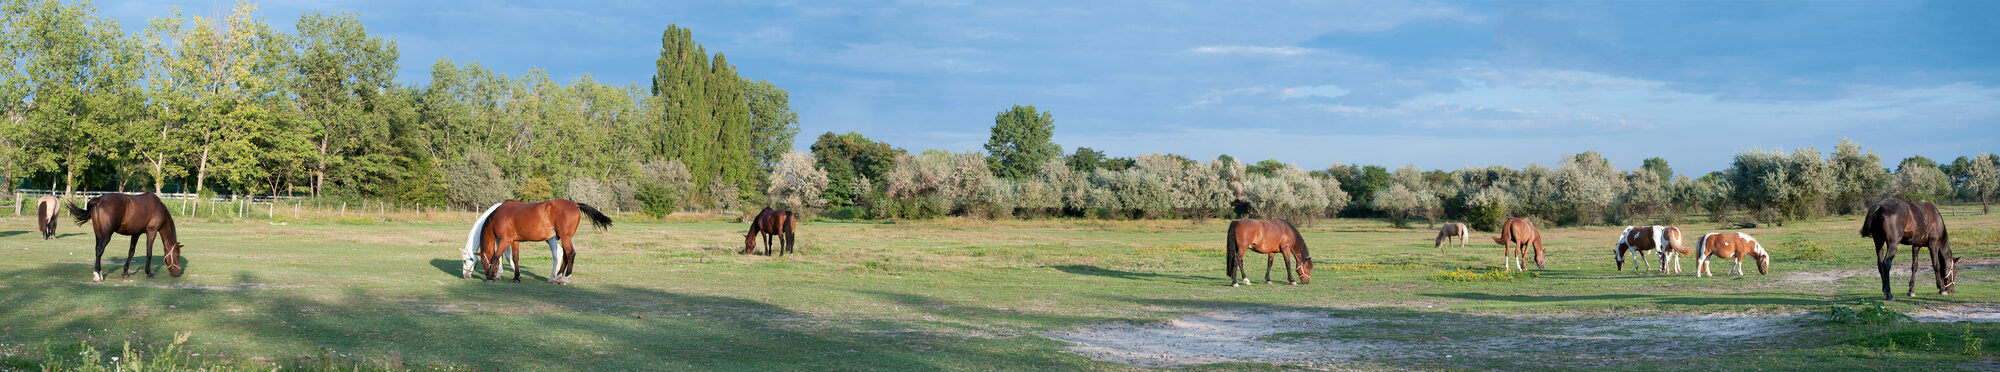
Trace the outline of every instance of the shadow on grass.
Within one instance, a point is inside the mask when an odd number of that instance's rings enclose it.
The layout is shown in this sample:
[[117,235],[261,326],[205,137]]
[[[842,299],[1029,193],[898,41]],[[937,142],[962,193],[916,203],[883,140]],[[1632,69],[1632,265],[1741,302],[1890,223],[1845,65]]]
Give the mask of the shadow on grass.
[[[959,340],[904,333],[872,332],[872,328],[923,329],[937,325],[973,329],[964,323],[914,319],[871,319],[862,324],[825,320],[765,302],[729,297],[685,294],[621,285],[560,286],[538,283],[496,285],[441,283],[419,298],[363,288],[267,281],[257,273],[211,274],[202,284],[190,280],[150,281],[136,279],[89,283],[87,266],[69,263],[0,272],[0,278],[17,278],[13,284],[38,288],[0,298],[0,324],[10,324],[12,340],[62,340],[25,343],[51,348],[81,340],[111,349],[128,340],[138,347],[192,330],[192,352],[279,364],[310,363],[325,350],[353,356],[355,364],[379,363],[387,354],[412,369],[821,370],[875,369],[934,370],[975,368],[1034,369],[1088,363],[1076,356],[1053,351],[1055,342],[1033,338]],[[1039,314],[973,307],[924,308],[931,313],[956,319],[1034,319]],[[874,292],[890,302],[917,304],[937,303],[921,296]],[[8,366],[34,362],[31,355],[0,357]]]
[[30,233],[30,231],[5,231],[0,233],[0,238],[10,237],[18,235]]
[[1678,295],[1622,294],[1583,295],[1555,295],[1549,296],[1527,295],[1502,295],[1469,292],[1465,293],[1422,294],[1426,296],[1466,300],[1529,303],[1600,302],[1624,302],[1634,304],[1701,305],[1775,305],[1798,306],[1825,306],[1835,302],[1818,299],[1778,297],[1750,297],[1721,295],[1701,296]]
[[1213,278],[1189,275],[1131,272],[1104,268],[1093,265],[1058,265],[1049,267],[1068,274],[1104,277],[1117,279],[1134,280],[1168,279],[1185,281],[1190,280],[1204,280]]

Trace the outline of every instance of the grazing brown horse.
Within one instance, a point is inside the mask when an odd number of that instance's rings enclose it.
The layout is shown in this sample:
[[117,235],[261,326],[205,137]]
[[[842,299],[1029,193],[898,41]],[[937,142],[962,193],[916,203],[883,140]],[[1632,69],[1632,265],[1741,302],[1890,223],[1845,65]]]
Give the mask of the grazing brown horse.
[[1698,238],[1694,254],[1697,259],[1696,277],[1707,276],[1714,276],[1710,270],[1709,257],[1719,257],[1725,259],[1734,259],[1731,273],[1739,276],[1744,274],[1741,269],[1743,257],[1748,256],[1754,260],[1761,275],[1766,275],[1770,262],[1768,253],[1756,239],[1747,234],[1739,232],[1732,234],[1710,233]]
[[1449,242],[1451,237],[1459,237],[1459,248],[1463,249],[1465,243],[1471,232],[1465,223],[1446,223],[1441,228],[1438,234],[1434,240],[1434,248],[1438,248],[1443,253],[1442,245]]
[[[502,253],[512,249],[512,261],[518,264],[520,251],[517,243],[524,241],[542,241],[549,242],[554,260],[552,271],[548,278],[551,283],[568,285],[576,255],[573,244],[574,236],[581,219],[587,215],[596,228],[605,229],[611,226],[612,221],[590,205],[562,199],[555,199],[536,203],[524,203],[510,200],[493,209],[483,224],[480,259],[486,268],[486,282],[493,282],[498,271]],[[513,281],[520,282],[520,271],[516,268]]]
[[[1630,252],[1639,259],[1640,265],[1644,265],[1647,252],[1659,254],[1661,262],[1660,271],[1669,272],[1669,264],[1673,265],[1670,272],[1680,273],[1679,256],[1685,253],[1693,253],[1683,246],[1682,234],[1676,227],[1666,226],[1643,226],[1639,227],[1627,227],[1617,246],[1614,258],[1618,269],[1622,271],[1626,254]],[[1636,269],[1643,266],[1635,266]]]
[[[1270,274],[1273,256],[1282,256],[1287,264],[1287,278],[1290,285],[1309,284],[1312,261],[1307,245],[1297,229],[1286,220],[1256,220],[1244,219],[1231,222],[1226,240],[1226,271],[1232,287],[1241,284],[1248,284],[1248,278],[1245,257],[1249,252],[1263,253],[1267,255],[1267,270],[1265,284],[1271,283]],[[1297,274],[1297,281],[1292,281],[1293,274]]]
[[1930,247],[1935,280],[1940,294],[1947,295],[1954,293],[1957,258],[1952,255],[1947,228],[1935,206],[1926,201],[1907,202],[1891,197],[1876,204],[1870,211],[1860,232],[1861,236],[1874,238],[1880,276],[1885,299],[1893,300],[1890,290],[1890,266],[1896,252],[1897,244],[1910,245],[1912,250],[1911,263],[1912,267],[1907,296],[1914,297],[1914,285],[1918,268],[1916,254],[1921,248]]
[[756,246],[756,239],[760,234],[764,237],[765,255],[769,256],[773,254],[772,238],[777,237],[783,245],[782,249],[777,251],[777,255],[782,256],[793,251],[795,238],[794,234],[797,218],[792,212],[784,210],[776,210],[766,207],[752,220],[750,228],[745,237],[745,247],[744,254],[751,254]]
[[137,242],[142,236],[146,238],[148,254],[144,270],[148,277],[153,277],[152,261],[153,243],[155,237],[161,241],[165,249],[166,270],[172,277],[180,277],[184,271],[179,258],[184,245],[178,243],[174,222],[166,207],[156,195],[151,193],[132,195],[114,193],[97,197],[88,201],[86,207],[80,208],[72,204],[67,206],[77,225],[92,222],[95,235],[96,259],[94,263],[93,282],[101,282],[104,278],[102,271],[103,252],[115,233],[132,237],[123,274],[124,278],[131,275],[130,264],[136,252]]
[[1509,218],[1504,222],[1499,231],[1500,235],[1494,238],[1495,242],[1504,246],[1506,255],[1505,270],[1516,270],[1515,262],[1519,262],[1519,270],[1524,271],[1528,256],[1527,250],[1529,246],[1533,246],[1533,257],[1538,269],[1545,268],[1544,251],[1539,233],[1530,220],[1522,218]]
[[42,234],[45,240],[52,239],[55,234],[55,229],[57,225],[57,218],[62,208],[59,203],[59,199],[53,195],[45,195],[37,199],[37,203],[38,229]]

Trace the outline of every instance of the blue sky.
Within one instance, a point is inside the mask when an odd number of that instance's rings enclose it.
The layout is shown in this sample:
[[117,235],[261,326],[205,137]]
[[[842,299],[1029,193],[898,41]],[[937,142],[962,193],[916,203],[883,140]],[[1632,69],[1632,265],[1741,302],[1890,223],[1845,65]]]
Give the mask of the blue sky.
[[[986,139],[995,114],[1017,103],[1052,111],[1064,151],[1086,146],[1120,156],[1166,151],[1204,160],[1224,153],[1250,161],[1274,158],[1313,170],[1337,163],[1455,169],[1465,166],[1555,164],[1563,154],[1599,150],[1621,168],[1635,168],[1644,157],[1665,156],[1684,175],[1720,170],[1737,151],[1812,146],[1827,154],[1845,136],[1881,154],[1888,166],[1912,154],[1948,160],[1978,152],[2000,152],[2000,26],[2000,1],[1810,2],[1533,2],[1469,3],[1414,1],[1308,2],[1030,1],[989,4],[967,1],[823,2],[672,2],[638,1],[518,2],[289,0],[258,3],[265,20],[288,31],[303,11],[356,12],[371,31],[398,40],[403,57],[398,81],[422,85],[437,58],[477,62],[513,76],[537,67],[564,81],[587,74],[601,81],[623,83],[649,80],[666,25],[688,26],[710,52],[724,52],[741,73],[788,89],[801,119],[800,149],[820,133],[856,131],[906,149],[976,150]],[[97,6],[132,30],[177,4],[190,15],[225,13],[231,2],[105,2]]]

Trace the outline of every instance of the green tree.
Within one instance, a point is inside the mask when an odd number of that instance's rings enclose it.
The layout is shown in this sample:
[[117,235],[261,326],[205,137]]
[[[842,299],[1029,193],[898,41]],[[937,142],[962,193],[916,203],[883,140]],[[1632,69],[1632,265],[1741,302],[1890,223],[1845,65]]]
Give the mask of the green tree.
[[1889,181],[1887,170],[1882,167],[1880,156],[1871,151],[1865,151],[1856,143],[1849,139],[1843,138],[1829,162],[1835,176],[1836,194],[1833,203],[1840,214],[1865,213],[1867,199],[1882,194]]
[[1063,161],[1072,170],[1076,172],[1089,172],[1101,167],[1101,164],[1107,159],[1104,153],[1096,151],[1088,147],[1077,147],[1073,154],[1064,157]]
[[81,174],[102,157],[119,157],[124,151],[119,148],[119,124],[138,116],[142,99],[138,85],[143,57],[138,42],[122,33],[115,21],[97,16],[89,4],[67,4],[54,0],[11,2],[4,5],[16,49],[13,53],[20,59],[8,62],[9,67],[20,66],[22,73],[8,82],[22,84],[8,90],[27,93],[32,99],[8,128],[5,136],[20,145],[18,154],[30,169],[60,173],[65,194],[74,193]]
[[872,191],[867,187],[861,187],[861,180],[882,180],[895,166],[898,157],[906,155],[906,151],[893,147],[886,143],[872,140],[856,132],[837,134],[828,132],[818,137],[810,148],[816,166],[825,170],[829,179],[829,185],[823,196],[833,206],[852,206]]
[[1990,201],[1996,196],[2000,196],[2000,157],[1993,154],[1983,153],[1972,159],[1966,168],[1966,188],[1970,190],[1972,195],[1980,201],[1982,206],[1982,214],[1990,213]]
[[297,105],[306,126],[313,133],[317,152],[314,161],[312,191],[315,197],[325,192],[331,168],[357,161],[356,168],[384,168],[389,159],[376,155],[388,150],[371,146],[387,147],[391,144],[386,117],[372,109],[380,106],[381,95],[392,87],[399,56],[396,42],[369,33],[354,14],[327,15],[309,11],[298,20],[297,55],[290,60],[293,71],[291,86],[297,95]]
[[751,117],[750,124],[751,147],[759,164],[768,171],[778,162],[785,153],[792,151],[795,137],[800,131],[797,114],[789,105],[789,92],[765,80],[752,81],[748,78],[743,78]]
[[1051,142],[1054,126],[1052,114],[1046,111],[1037,111],[1034,106],[1016,105],[997,114],[990,138],[984,148],[988,152],[987,161],[992,173],[1005,179],[1020,180],[1037,173],[1040,166],[1048,160],[1056,158],[1062,154],[1061,146]]

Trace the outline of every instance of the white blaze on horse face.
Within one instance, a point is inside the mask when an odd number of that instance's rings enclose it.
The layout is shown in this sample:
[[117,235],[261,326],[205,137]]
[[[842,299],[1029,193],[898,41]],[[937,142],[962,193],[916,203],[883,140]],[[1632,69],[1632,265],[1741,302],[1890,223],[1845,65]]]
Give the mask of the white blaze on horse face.
[[480,236],[487,220],[501,204],[496,203],[487,209],[479,218],[475,220],[472,228],[468,236],[468,241],[465,247],[462,251],[462,258],[463,262],[462,275],[466,278],[470,278],[474,270],[474,267],[478,260],[476,253],[480,248],[479,243]]

